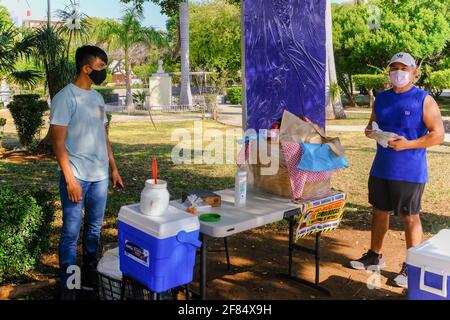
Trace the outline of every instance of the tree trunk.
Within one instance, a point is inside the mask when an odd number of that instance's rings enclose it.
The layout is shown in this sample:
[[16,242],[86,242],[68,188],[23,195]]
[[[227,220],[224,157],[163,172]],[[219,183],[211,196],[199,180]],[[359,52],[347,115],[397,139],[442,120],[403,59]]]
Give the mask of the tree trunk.
[[369,100],[369,109],[373,110],[372,109],[374,104],[374,99],[373,90],[372,88],[368,90]]
[[125,63],[126,83],[126,98],[125,103],[127,107],[131,106],[132,102],[132,98],[131,79],[131,69],[130,65],[129,52],[128,47],[125,47]]
[[351,79],[347,80],[346,77],[347,75],[342,73],[338,73],[337,75],[338,83],[340,88],[352,107],[356,107],[357,106],[353,93],[352,87],[351,76],[348,77]]
[[358,105],[355,98],[353,94],[353,84],[352,77],[353,76],[349,75],[349,86],[350,98],[350,102],[352,107],[358,107]]
[[192,97],[190,79],[189,51],[189,4],[188,0],[185,0],[180,3],[179,8],[180,35],[181,53],[181,84],[180,101],[181,105],[185,105],[192,106]]
[[337,84],[336,69],[334,55],[332,32],[332,24],[331,5],[331,1],[327,0],[326,7],[326,18],[325,22],[326,28],[326,82],[326,106],[325,111],[326,119],[342,119],[346,118],[343,106],[340,95],[336,97],[332,97],[331,92],[331,86]]

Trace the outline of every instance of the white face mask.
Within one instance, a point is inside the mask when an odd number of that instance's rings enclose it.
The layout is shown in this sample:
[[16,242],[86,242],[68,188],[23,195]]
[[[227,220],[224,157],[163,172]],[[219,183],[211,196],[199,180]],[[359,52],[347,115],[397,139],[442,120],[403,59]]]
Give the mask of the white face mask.
[[390,74],[390,80],[393,85],[398,88],[401,88],[407,86],[410,82],[411,81],[409,72],[400,70],[395,70],[397,71],[391,71]]

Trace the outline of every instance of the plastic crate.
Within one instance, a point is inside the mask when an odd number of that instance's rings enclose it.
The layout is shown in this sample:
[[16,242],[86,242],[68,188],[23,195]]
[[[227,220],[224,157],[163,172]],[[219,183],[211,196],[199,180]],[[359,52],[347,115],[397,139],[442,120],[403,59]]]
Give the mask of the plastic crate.
[[[146,287],[135,280],[125,276],[124,281],[115,279],[104,274],[97,272],[99,278],[98,287],[98,296],[100,300],[161,300],[161,295],[150,291]],[[177,287],[162,295],[164,300],[177,300],[177,293],[183,291],[188,295],[188,288]]]

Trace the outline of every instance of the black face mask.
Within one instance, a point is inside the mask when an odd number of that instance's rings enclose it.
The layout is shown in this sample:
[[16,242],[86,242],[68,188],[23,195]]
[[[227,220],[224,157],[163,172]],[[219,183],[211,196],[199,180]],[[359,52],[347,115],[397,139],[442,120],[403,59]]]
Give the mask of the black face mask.
[[101,85],[106,79],[107,77],[107,73],[106,69],[105,69],[98,71],[99,70],[94,70],[89,74],[89,78],[93,81],[93,83],[97,85]]

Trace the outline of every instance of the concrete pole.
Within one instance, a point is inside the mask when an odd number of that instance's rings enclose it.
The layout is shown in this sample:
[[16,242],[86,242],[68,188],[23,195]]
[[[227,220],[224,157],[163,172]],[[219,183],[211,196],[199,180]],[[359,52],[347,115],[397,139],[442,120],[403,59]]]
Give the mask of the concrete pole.
[[47,0],[47,20],[48,18],[47,23],[49,29],[51,25],[51,0]]

